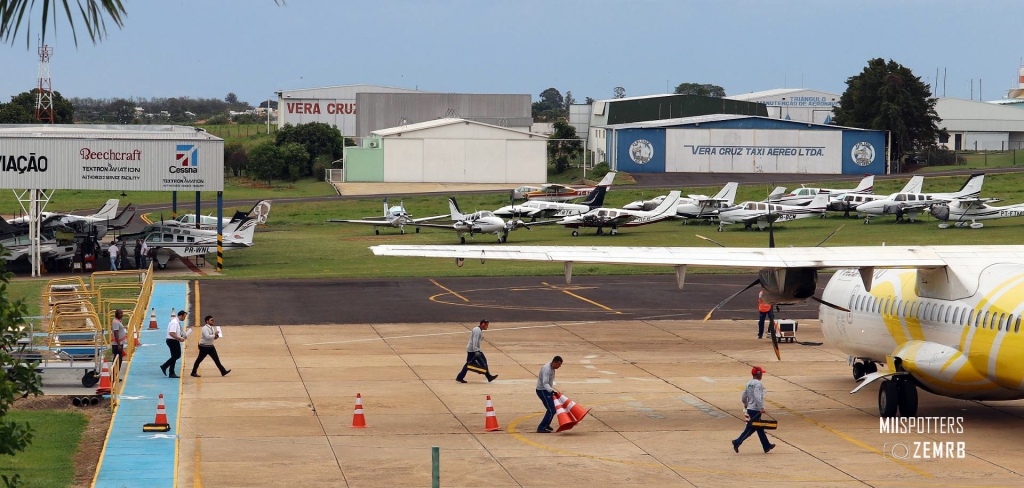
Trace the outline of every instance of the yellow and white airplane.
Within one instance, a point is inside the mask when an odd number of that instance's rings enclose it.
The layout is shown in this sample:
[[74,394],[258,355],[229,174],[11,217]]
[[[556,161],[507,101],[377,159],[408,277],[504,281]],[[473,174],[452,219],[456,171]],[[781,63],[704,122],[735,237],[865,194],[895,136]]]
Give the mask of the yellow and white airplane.
[[[917,415],[917,388],[948,397],[975,400],[1003,400],[1024,399],[1024,338],[1021,328],[1024,311],[1024,246],[926,246],[759,248],[709,248],[542,246],[479,247],[388,245],[370,247],[376,255],[454,258],[460,265],[465,259],[564,262],[566,281],[570,281],[574,262],[674,267],[679,288],[683,287],[687,266],[759,269],[759,279],[746,288],[761,285],[765,300],[773,304],[791,304],[813,299],[822,304],[818,312],[824,337],[849,356],[855,379],[861,382],[851,393],[880,380],[878,403],[880,417]],[[819,270],[837,269],[820,298],[814,296]]]

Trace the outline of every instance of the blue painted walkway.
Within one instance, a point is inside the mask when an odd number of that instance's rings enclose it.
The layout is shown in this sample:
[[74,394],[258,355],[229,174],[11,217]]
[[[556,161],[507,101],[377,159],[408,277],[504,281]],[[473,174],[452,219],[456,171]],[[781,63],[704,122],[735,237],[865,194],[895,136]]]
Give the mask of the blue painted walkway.
[[[165,343],[166,328],[173,307],[177,311],[187,306],[188,287],[186,282],[155,282],[149,308],[155,308],[159,330],[149,330],[149,316],[144,322],[140,340],[144,346],[137,349],[129,367],[120,404],[115,414],[102,458],[95,486],[101,488],[142,487],[174,487],[177,437],[177,417],[181,385],[181,380],[169,379],[162,374],[159,367],[170,355]],[[164,395],[165,408],[171,431],[164,433],[144,433],[141,426],[154,421],[160,392]],[[180,376],[183,362],[179,360],[177,367]]]

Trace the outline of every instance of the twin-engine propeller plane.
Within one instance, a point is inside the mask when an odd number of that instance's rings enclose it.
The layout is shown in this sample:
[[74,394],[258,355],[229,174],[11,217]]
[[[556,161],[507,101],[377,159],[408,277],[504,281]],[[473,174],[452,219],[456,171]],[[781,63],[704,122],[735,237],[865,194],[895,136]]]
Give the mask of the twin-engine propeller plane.
[[848,195],[856,194],[861,195],[872,194],[873,190],[873,175],[868,175],[862,179],[856,188],[850,189],[836,189],[822,188],[802,187],[790,193],[782,195],[777,198],[772,200],[772,203],[776,203],[788,205],[806,205],[810,203],[816,195],[822,192],[829,194],[831,200],[839,200]]
[[547,221],[530,224],[518,219],[510,219],[506,221],[489,211],[477,211],[471,214],[462,214],[454,197],[449,198],[450,214],[453,224],[443,224],[419,223],[420,226],[456,231],[461,244],[465,244],[467,233],[472,239],[475,234],[497,234],[499,243],[506,242],[510,231],[520,228],[525,228],[529,230],[531,225],[538,225],[555,221]]
[[602,235],[605,228],[610,228],[610,235],[616,235],[618,227],[633,227],[650,224],[673,218],[680,198],[680,191],[672,191],[658,207],[650,211],[630,210],[611,208],[596,208],[584,214],[565,218],[555,223],[574,229],[571,235],[579,236],[578,229],[582,227],[597,228],[596,235]]
[[718,213],[719,224],[718,231],[722,232],[726,224],[743,223],[748,230],[756,224],[759,229],[763,229],[776,222],[782,222],[815,216],[820,217],[825,215],[829,194],[821,191],[809,204],[802,206],[747,201],[732,207],[720,209]]
[[390,227],[400,229],[400,234],[405,234],[404,228],[406,225],[415,226],[415,232],[420,233],[420,224],[424,222],[446,218],[448,215],[442,215],[418,218],[413,218],[406,210],[403,202],[396,206],[389,207],[386,198],[383,201],[383,216],[358,220],[350,220],[336,219],[328,220],[328,222],[357,224],[373,226],[375,235],[380,235],[379,227]]
[[[717,217],[719,209],[733,206],[738,182],[729,182],[713,197],[702,195],[689,195],[685,197],[681,197],[676,208],[676,216],[686,219],[702,219],[711,220]],[[638,210],[651,211],[658,207],[668,195],[663,195],[647,200],[637,200],[621,207],[626,210]]]
[[[599,185],[590,193],[584,201],[578,204],[563,202],[557,202],[538,200],[530,200],[518,205],[507,205],[492,212],[497,216],[505,218],[512,217],[528,217],[532,220],[539,218],[557,218],[583,214],[591,210],[602,206],[609,185]],[[608,173],[613,178],[615,173]],[[611,180],[606,176],[610,184]]]
[[[1024,400],[1024,334],[1020,328],[1024,311],[1024,246],[959,246],[804,247],[792,248],[692,248],[533,246],[514,246],[499,248],[436,246],[371,246],[375,255],[453,258],[460,264],[466,259],[563,262],[568,283],[575,263],[669,266],[675,268],[678,287],[683,288],[687,266],[759,269],[759,278],[746,288],[761,286],[764,300],[771,304],[793,304],[812,299],[820,302],[819,321],[825,338],[849,356],[854,378],[861,383],[850,393],[855,393],[874,381],[879,383],[878,406],[880,417],[917,416],[919,389],[947,397],[972,400]],[[838,269],[825,288],[821,298],[814,297],[819,270]]]
[[939,228],[947,229],[951,225],[958,227],[969,227],[973,229],[983,228],[984,224],[976,221],[993,219],[1024,216],[1024,203],[1004,206],[996,206],[990,204],[999,201],[998,199],[965,198],[963,199],[954,199],[946,203],[933,204],[929,209],[930,214],[943,222],[939,224]]
[[959,191],[948,193],[895,193],[884,198],[862,203],[856,207],[857,212],[867,214],[864,224],[869,224],[871,216],[896,215],[897,221],[901,221],[906,214],[910,222],[914,222],[918,214],[935,204],[944,203],[961,198],[975,199],[979,197],[983,184],[985,175],[982,173],[972,174]]
[[512,190],[513,199],[521,199],[560,202],[574,200],[588,196],[596,187],[602,186],[610,186],[615,176],[615,172],[608,172],[595,188],[593,187],[574,187],[558,184],[546,184],[538,186],[522,186]]

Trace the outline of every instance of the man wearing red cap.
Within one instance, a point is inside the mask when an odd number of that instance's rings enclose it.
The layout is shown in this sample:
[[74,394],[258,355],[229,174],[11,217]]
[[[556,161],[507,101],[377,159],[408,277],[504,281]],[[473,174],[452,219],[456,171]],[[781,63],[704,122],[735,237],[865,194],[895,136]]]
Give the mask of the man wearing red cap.
[[761,381],[762,376],[765,371],[759,366],[754,366],[751,371],[753,377],[747,385],[742,395],[742,402],[749,418],[745,429],[738,438],[732,441],[732,445],[735,452],[739,453],[739,446],[750,436],[756,431],[765,453],[767,453],[777,446],[769,443],[763,427],[753,427],[752,423],[760,420],[761,416],[765,411],[764,405],[765,391]]

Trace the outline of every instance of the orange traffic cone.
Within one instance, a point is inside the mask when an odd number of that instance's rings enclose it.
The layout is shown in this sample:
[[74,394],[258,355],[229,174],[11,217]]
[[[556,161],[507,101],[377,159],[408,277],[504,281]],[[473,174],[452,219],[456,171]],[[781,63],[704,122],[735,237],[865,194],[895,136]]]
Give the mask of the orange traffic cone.
[[485,427],[485,431],[493,431],[500,430],[496,416],[496,414],[493,408],[491,397],[488,395],[486,398],[486,408]]
[[140,333],[140,331],[136,330],[134,334],[134,347],[139,347],[142,345],[139,337]]
[[555,397],[554,399],[559,426],[556,430],[556,432],[560,432],[564,430],[568,430],[572,428],[576,425],[577,421],[573,419],[571,415],[565,410],[561,397]]
[[103,395],[110,394],[111,389],[111,385],[110,376],[108,365],[105,360],[102,364],[99,387],[95,390],[97,395]]
[[161,393],[159,397],[156,416],[154,422],[150,424],[144,424],[143,429],[144,432],[165,432],[170,431],[170,426],[167,420],[163,394]]
[[155,311],[155,308],[151,308],[151,313],[149,325],[149,330],[155,330],[159,329],[159,325],[158,327]]
[[589,413],[590,409],[585,409],[581,406],[577,404],[573,401],[566,395],[563,394],[561,395],[563,403],[570,414],[578,422],[580,421]]
[[357,393],[356,403],[355,406],[353,420],[351,427],[356,428],[367,428],[364,416],[362,402],[361,398],[361,394]]

